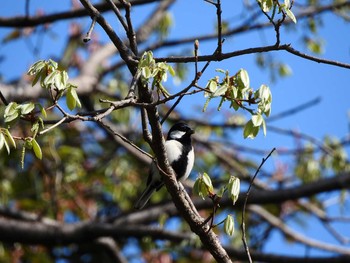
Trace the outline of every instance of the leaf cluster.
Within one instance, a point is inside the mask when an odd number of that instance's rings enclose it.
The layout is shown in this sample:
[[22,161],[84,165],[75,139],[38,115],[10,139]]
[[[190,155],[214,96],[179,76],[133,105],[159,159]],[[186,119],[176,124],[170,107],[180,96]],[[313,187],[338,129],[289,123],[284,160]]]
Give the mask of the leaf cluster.
[[[0,151],[4,146],[9,154],[10,152],[10,144],[16,149],[16,140],[20,140],[24,141],[22,151],[21,163],[23,169],[26,149],[32,150],[38,159],[42,159],[42,151],[40,146],[36,139],[37,135],[39,134],[40,128],[44,129],[44,122],[43,118],[47,117],[46,109],[39,103],[30,102],[21,104],[14,102],[10,102],[6,107],[4,111],[4,121],[8,128],[0,128]],[[78,106],[82,107],[76,91],[76,86],[68,82],[68,72],[59,69],[57,62],[51,60],[39,60],[30,67],[27,74],[34,77],[32,81],[32,87],[38,83],[40,83],[41,88],[49,90],[52,100],[53,106],[48,107],[51,109],[57,106],[57,100],[66,94],[66,104],[69,109],[72,110]],[[16,137],[12,136],[9,130],[21,118],[31,123],[31,129],[32,135],[25,137]]]
[[[225,75],[222,80],[217,76],[209,80],[206,86],[204,95],[207,99],[204,105],[203,112],[207,109],[209,103],[213,98],[220,97],[221,99],[217,109],[220,110],[224,102],[227,101],[231,104],[228,106],[236,111],[240,109],[244,109],[251,114],[251,119],[246,124],[244,128],[244,138],[255,138],[262,126],[265,135],[266,133],[266,125],[263,116],[264,114],[267,118],[271,112],[272,95],[270,89],[267,85],[261,85],[260,88],[255,91],[250,87],[250,81],[248,73],[245,69],[240,69],[238,72],[231,76],[228,70],[216,69],[219,72]],[[257,105],[256,109],[250,108],[251,105]]]
[[[224,193],[226,192],[228,196],[232,199],[234,205],[238,199],[240,191],[240,179],[234,176],[230,176],[228,183],[222,186],[216,194],[211,180],[211,179],[207,173],[203,173],[198,176],[195,182],[192,190],[194,194],[200,196],[203,200],[207,197],[210,197],[215,203],[223,197]],[[234,221],[231,215],[227,215],[226,219],[224,221],[224,230],[226,234],[232,236],[234,232]]]
[[151,83],[152,88],[157,90],[158,94],[163,94],[164,97],[168,97],[171,95],[163,85],[162,82],[166,82],[168,77],[168,72],[173,76],[175,76],[175,71],[171,66],[164,62],[158,62],[158,63],[154,60],[152,51],[146,51],[142,56],[140,60],[138,65],[138,69],[141,70],[142,81],[148,82],[152,79],[152,85]]
[[59,70],[57,62],[50,59],[46,61],[44,60],[39,60],[30,67],[27,74],[34,77],[32,83],[32,87],[39,82],[41,87],[50,91],[53,96],[53,91],[56,93],[53,98],[55,102],[66,93],[66,102],[69,109],[72,110],[77,107],[82,107],[76,91],[77,86],[74,85],[68,82],[68,73],[64,70]]
[[264,13],[269,13],[271,10],[272,12],[271,18],[270,16],[271,22],[274,18],[276,13],[277,8],[278,9],[278,13],[282,13],[287,16],[295,23],[297,23],[297,20],[294,14],[291,10],[293,2],[293,0],[292,1],[292,2],[289,0],[284,0],[283,4],[278,1],[270,0],[257,0],[259,4],[259,5]]

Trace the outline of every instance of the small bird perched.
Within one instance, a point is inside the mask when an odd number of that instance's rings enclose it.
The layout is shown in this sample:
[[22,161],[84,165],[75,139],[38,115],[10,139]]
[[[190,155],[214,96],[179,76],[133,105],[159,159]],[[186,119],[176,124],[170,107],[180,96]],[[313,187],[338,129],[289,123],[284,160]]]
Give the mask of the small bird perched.
[[[185,122],[179,122],[172,126],[168,133],[167,138],[165,142],[165,148],[167,156],[169,163],[176,174],[177,180],[182,181],[186,179],[189,175],[193,167],[194,161],[194,152],[193,147],[191,141],[191,136],[194,132]],[[137,209],[142,209],[148,201],[153,193],[161,188],[164,184],[161,177],[158,169],[155,163],[153,161],[150,168],[149,175],[147,181],[147,186],[134,206],[136,210]]]

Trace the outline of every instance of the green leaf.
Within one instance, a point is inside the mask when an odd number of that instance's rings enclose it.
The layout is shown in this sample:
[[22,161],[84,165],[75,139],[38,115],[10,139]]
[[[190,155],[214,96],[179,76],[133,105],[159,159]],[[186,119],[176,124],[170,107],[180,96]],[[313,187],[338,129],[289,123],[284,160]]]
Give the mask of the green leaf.
[[273,0],[258,0],[259,4],[261,8],[264,12],[269,12],[270,10],[273,6]]
[[4,144],[8,154],[10,154],[10,148],[6,140],[4,138]]
[[248,138],[253,139],[255,138],[259,131],[259,127],[254,126],[252,122],[252,120],[251,120],[247,122],[244,128],[243,134],[244,136],[244,138]]
[[59,90],[63,90],[66,89],[67,82],[68,78],[68,76],[67,72],[63,71],[57,71],[57,74],[55,75],[54,82],[55,87]]
[[32,148],[34,153],[37,158],[41,160],[42,158],[42,153],[41,148],[40,146],[34,138],[33,138],[31,142],[32,144]]
[[4,120],[7,124],[8,123],[18,118],[19,116],[19,111],[18,107],[19,107],[17,103],[13,102],[10,102],[6,107],[4,113]]
[[48,59],[50,60],[46,63],[53,69],[57,69],[58,67],[58,63],[51,59]]
[[4,135],[1,133],[0,134],[0,151],[2,149],[4,145],[5,139]]
[[37,104],[37,105],[39,108],[41,113],[44,118],[47,118],[47,114],[45,109],[41,104]]
[[255,98],[258,98],[262,100],[263,102],[267,101],[271,102],[272,101],[272,97],[270,89],[267,85],[262,84],[259,89],[255,92]]
[[225,94],[228,88],[228,85],[226,84],[224,84],[216,90],[212,95],[214,97],[216,97],[221,96]]
[[266,123],[264,119],[263,120],[262,125],[263,129],[263,133],[265,137],[266,135]]
[[232,216],[231,215],[227,215],[227,216],[224,223],[224,230],[226,234],[232,236],[234,233],[234,220]]
[[35,85],[39,80],[41,76],[41,74],[35,74],[35,77],[32,82],[32,86],[36,86]]
[[152,73],[149,67],[143,67],[142,70],[142,76],[146,79],[147,79],[151,78],[152,74]]
[[59,71],[52,71],[49,75],[45,77],[43,83],[45,88],[49,88],[56,83],[56,79],[59,73]]
[[[16,148],[16,144],[15,141],[12,136],[8,129],[4,129],[5,133],[5,134],[7,137],[7,139],[11,144],[14,148]],[[1,146],[0,148],[1,150]]]
[[264,121],[262,115],[260,114],[257,114],[253,115],[251,119],[253,124],[255,127],[259,127],[263,122]]
[[233,202],[233,206],[235,204],[238,199],[240,191],[240,182],[239,178],[235,177],[236,176],[231,176],[227,187],[228,191],[228,193]]
[[250,81],[248,73],[245,69],[240,69],[238,76],[238,79],[241,84],[242,86],[243,84],[243,87],[247,89],[250,88]]
[[203,110],[201,111],[205,112],[211,99],[212,99],[212,97],[208,97],[203,107]]
[[31,102],[29,103],[23,104],[18,106],[18,108],[23,116],[24,115],[25,115],[33,111],[35,107],[35,104]]
[[192,190],[192,192],[196,195],[200,196],[200,186],[199,188],[200,183],[200,179],[198,176],[194,183]]
[[201,174],[196,180],[193,187],[193,193],[197,195],[203,199],[203,201],[208,194],[208,190],[203,181],[203,177]]
[[284,0],[284,4],[286,8],[290,9],[291,5],[290,4],[290,0]]
[[76,101],[73,96],[72,94],[72,90],[70,89],[68,89],[66,95],[66,103],[69,109],[72,110],[76,107]]
[[29,75],[36,75],[43,70],[43,69],[46,65],[45,61],[44,60],[40,60],[36,62],[29,68],[29,69],[27,73]]
[[203,182],[204,184],[207,188],[209,193],[213,193],[213,186],[210,178],[208,174],[207,173],[203,173]]
[[285,11],[287,16],[296,24],[297,22],[297,20],[293,12],[288,8],[284,8]]
[[226,190],[227,189],[226,186],[223,186],[223,188],[222,186],[217,194],[217,196],[221,198]]
[[13,114],[16,112],[17,112],[17,108],[18,104],[15,102],[10,102],[6,107],[4,113],[4,115],[5,117]]
[[8,123],[18,118],[19,117],[19,113],[17,111],[15,112],[11,115],[5,116],[4,120],[7,124]]
[[81,104],[78,96],[76,90],[76,86],[70,84],[68,87],[66,95],[66,101],[67,105],[70,110],[73,110],[76,106],[81,107]]
[[211,97],[213,93],[217,90],[217,84],[218,86],[217,79],[218,78],[213,78],[211,79],[207,82],[206,89],[209,89],[210,92],[206,92],[204,93],[204,97]]
[[170,74],[174,77],[176,74],[176,73],[172,66],[168,65],[168,70]]
[[292,74],[292,70],[288,65],[284,64],[279,64],[278,71],[279,71],[279,75],[283,77],[290,76]]

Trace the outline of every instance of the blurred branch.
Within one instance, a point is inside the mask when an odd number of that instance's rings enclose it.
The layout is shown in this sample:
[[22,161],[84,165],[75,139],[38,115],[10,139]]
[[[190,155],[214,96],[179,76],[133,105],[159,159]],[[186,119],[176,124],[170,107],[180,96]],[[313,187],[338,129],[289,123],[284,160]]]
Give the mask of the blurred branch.
[[[322,178],[310,183],[298,185],[282,189],[272,190],[274,189],[263,190],[253,189],[251,190],[247,204],[265,205],[268,204],[279,204],[291,200],[296,200],[302,198],[306,198],[320,194],[350,188],[350,173],[344,173],[331,176],[332,177]],[[177,216],[179,213],[171,202],[167,202],[151,206],[146,209],[139,211],[135,211],[121,214],[114,218],[111,218],[115,224],[120,224],[133,223],[137,224],[155,222],[162,213],[166,213],[169,216]],[[212,208],[212,200],[204,200],[200,198],[195,198],[193,202],[196,208],[199,210]],[[242,192],[235,204],[235,208],[238,209],[242,208],[245,200],[246,192]],[[220,207],[232,207],[232,199],[225,197],[221,198]]]
[[[84,8],[80,8],[82,9],[77,9],[64,12],[41,16],[29,17],[27,15],[8,18],[0,17],[0,27],[18,27],[16,28],[32,27],[40,25],[54,22],[64,20],[88,16],[88,11]],[[160,2],[160,0],[131,0],[130,3],[131,5],[135,6],[147,4],[155,2]],[[101,13],[110,11],[110,4],[106,3],[95,4],[96,9]],[[123,8],[122,4],[115,3],[118,8]]]
[[317,97],[313,99],[302,104],[298,105],[295,107],[273,115],[268,117],[266,120],[267,123],[274,121],[290,116],[305,110],[316,105],[316,104],[320,103],[321,99],[320,97]]
[[164,239],[175,242],[180,242],[184,239],[188,239],[192,236],[190,234],[168,231],[155,227],[130,225],[132,226],[123,225],[117,226],[108,223],[88,222],[89,221],[69,224],[58,223],[54,225],[49,225],[42,222],[29,222],[10,219],[0,218],[0,223],[1,241],[10,243],[19,242],[26,244],[42,244],[47,246],[54,245],[61,245],[73,243],[83,243],[88,240],[91,241],[100,237],[107,237],[122,238],[131,237],[142,238],[146,236],[152,237],[154,239]]
[[350,250],[347,248],[330,244],[325,243],[308,237],[297,232],[296,232],[286,225],[283,221],[266,210],[260,206],[254,205],[248,206],[248,210],[257,214],[274,227],[278,229],[285,235],[297,242],[307,245],[307,246],[317,248],[322,250],[327,251],[333,252],[350,256]]
[[[257,262],[280,263],[336,263],[348,263],[350,259],[350,256],[345,255],[341,256],[319,257],[315,256],[315,257],[310,256],[306,257],[302,256],[298,257],[293,255],[294,254],[292,251],[291,255],[280,255],[276,253],[272,254],[273,253],[265,253],[258,251],[251,250],[251,255]],[[235,258],[238,260],[248,260],[247,255],[244,251],[236,249],[232,247],[225,247],[230,256]]]

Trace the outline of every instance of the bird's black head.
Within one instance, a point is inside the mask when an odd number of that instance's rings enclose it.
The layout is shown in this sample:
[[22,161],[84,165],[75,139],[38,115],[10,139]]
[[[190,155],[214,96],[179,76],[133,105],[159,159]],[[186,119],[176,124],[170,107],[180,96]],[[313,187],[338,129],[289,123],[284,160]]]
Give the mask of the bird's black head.
[[175,124],[174,124],[169,131],[168,134],[167,140],[176,140],[180,141],[185,140],[190,140],[190,136],[194,133],[194,130],[189,127],[185,122],[179,122]]

